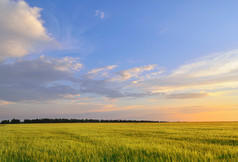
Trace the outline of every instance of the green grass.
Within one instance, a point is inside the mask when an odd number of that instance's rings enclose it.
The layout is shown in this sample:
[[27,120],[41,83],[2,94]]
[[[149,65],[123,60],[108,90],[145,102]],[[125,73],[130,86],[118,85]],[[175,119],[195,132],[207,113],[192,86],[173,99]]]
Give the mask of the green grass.
[[238,122],[222,123],[90,123],[68,124],[22,124],[0,125],[0,161],[89,161],[238,161]]

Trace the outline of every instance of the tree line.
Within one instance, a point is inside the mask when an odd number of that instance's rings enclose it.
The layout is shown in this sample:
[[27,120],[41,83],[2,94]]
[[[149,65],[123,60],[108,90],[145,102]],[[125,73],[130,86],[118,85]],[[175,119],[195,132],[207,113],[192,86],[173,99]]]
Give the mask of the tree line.
[[137,122],[144,123],[148,122],[153,123],[163,123],[168,121],[159,121],[141,120],[111,120],[93,119],[70,119],[58,118],[54,119],[44,118],[42,119],[24,119],[22,122],[20,119],[4,120],[1,121],[1,124],[10,124],[33,123],[136,123],[134,122],[139,123]]

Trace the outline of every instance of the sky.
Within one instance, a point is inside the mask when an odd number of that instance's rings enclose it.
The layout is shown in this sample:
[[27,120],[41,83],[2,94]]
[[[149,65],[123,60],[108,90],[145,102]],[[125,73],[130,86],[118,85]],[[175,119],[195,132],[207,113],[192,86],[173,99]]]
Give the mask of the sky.
[[186,0],[176,1],[153,0],[149,1],[135,0],[130,1],[126,0],[117,1],[105,0],[100,1],[56,0],[39,1],[33,0],[0,0],[0,120],[16,118],[20,119],[45,118],[75,118],[120,119],[182,121],[238,121],[238,13],[237,8],[238,2],[234,0],[227,2],[223,0],[199,1],[190,1]]

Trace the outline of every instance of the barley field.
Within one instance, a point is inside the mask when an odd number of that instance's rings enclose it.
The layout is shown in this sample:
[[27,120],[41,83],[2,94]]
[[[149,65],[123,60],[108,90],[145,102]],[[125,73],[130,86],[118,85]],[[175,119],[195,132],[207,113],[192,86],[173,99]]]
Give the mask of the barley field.
[[238,122],[225,122],[215,123],[209,123],[101,123],[47,124],[16,124],[0,125],[0,161],[89,161],[176,161],[238,161]]

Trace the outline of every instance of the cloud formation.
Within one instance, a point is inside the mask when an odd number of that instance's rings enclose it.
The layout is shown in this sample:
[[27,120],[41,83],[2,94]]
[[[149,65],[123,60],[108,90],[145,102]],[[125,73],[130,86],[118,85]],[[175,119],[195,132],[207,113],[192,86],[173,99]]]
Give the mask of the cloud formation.
[[[60,58],[54,58],[43,56],[32,60],[20,59],[12,63],[0,62],[0,100],[15,102],[20,101],[40,101],[67,98],[67,96],[77,96],[81,95],[92,96],[99,96],[111,99],[129,97],[143,97],[155,95],[149,92],[133,90],[133,88],[127,87],[127,84],[121,83],[116,83],[109,78],[112,76],[117,75],[117,72],[113,72],[107,76],[103,74],[109,71],[116,67],[115,65],[94,69],[84,74],[80,71],[83,66],[78,58],[67,57],[59,59]],[[129,78],[135,77],[143,71],[153,69],[154,65],[140,67],[127,70],[134,74]],[[92,77],[92,75],[97,75],[102,73],[103,77]]]
[[100,67],[102,68],[97,68],[93,69],[87,73],[87,76],[90,77],[94,78],[96,77],[100,77],[98,78],[103,77],[109,77],[109,71],[110,71],[117,67],[119,65],[108,65],[110,66]]
[[95,16],[100,17],[100,19],[104,19],[105,17],[105,12],[98,10],[95,11]]
[[0,62],[0,100],[13,101],[19,101],[42,100],[51,100],[61,98],[68,94],[77,94],[78,92],[68,82],[73,78],[74,72],[79,70],[80,63],[72,58],[67,57],[62,59],[58,59],[41,56],[40,58],[33,60],[19,60],[13,63]]
[[231,51],[223,52],[207,56],[196,61],[190,62],[192,63],[182,65],[175,70],[170,73],[170,74],[159,77],[146,80],[144,83],[146,87],[154,92],[177,91],[183,92],[186,91],[195,91],[200,90],[213,91],[220,90],[224,88],[233,88],[238,87],[238,50],[233,50]]
[[[111,81],[123,81],[128,80],[132,78],[150,77],[152,75],[159,74],[164,72],[164,68],[157,67],[159,66],[155,64],[152,65],[149,65],[137,67],[130,69],[125,70],[117,72],[116,74],[115,72],[115,77],[112,78]],[[146,72],[151,71],[156,69],[158,71],[154,72],[153,72],[145,74],[144,72]],[[143,74],[143,76],[140,75]]]
[[106,71],[114,69],[114,68],[118,66],[116,65],[109,65],[111,66],[107,66],[105,67],[92,69],[92,70],[87,73],[89,74],[94,74],[104,71]]
[[187,64],[181,66],[177,69],[173,71],[172,75],[175,76],[184,75],[192,77],[211,77],[225,74],[230,73],[232,73],[238,70],[238,50],[233,50],[231,51],[223,52],[215,54],[210,55],[206,57],[200,59],[200,60]]
[[43,21],[40,14],[41,9],[36,7],[30,7],[25,1],[21,0],[17,1],[9,0],[0,0],[0,36],[1,34],[0,41],[0,60],[9,57],[21,57],[28,54],[41,51],[46,48],[56,47],[57,44],[55,40],[52,38],[43,25]]
[[[209,55],[205,57],[180,66],[176,69],[170,72],[164,73],[164,68],[157,65],[150,65],[142,66],[120,71],[108,73],[106,78],[98,81],[103,82],[104,86],[99,87],[111,87],[108,89],[118,88],[112,93],[106,93],[110,91],[104,91],[100,90],[96,93],[105,96],[109,98],[133,97],[155,97],[159,99],[177,99],[200,98],[208,96],[211,93],[224,90],[238,88],[238,50],[233,50]],[[164,75],[156,75],[162,73]],[[96,89],[95,87],[92,89]]]
[[212,92],[221,91],[224,89],[233,89],[238,87],[238,67],[236,63],[238,62],[237,50],[236,50],[209,56],[194,62],[188,64],[182,65],[170,73],[165,73],[162,75],[155,75],[164,72],[164,68],[162,68],[157,65],[150,65],[142,66],[120,71],[115,71],[116,65],[112,65],[93,69],[87,72],[81,70],[83,66],[79,59],[71,57],[60,58],[54,58],[43,56],[32,60],[20,59],[12,63],[0,62],[0,100],[11,102],[35,100],[39,101],[48,100],[65,99],[69,96],[73,96],[92,97],[105,97],[111,99],[115,99],[128,97],[132,98],[149,97],[159,99],[177,99],[200,98],[208,96]]

